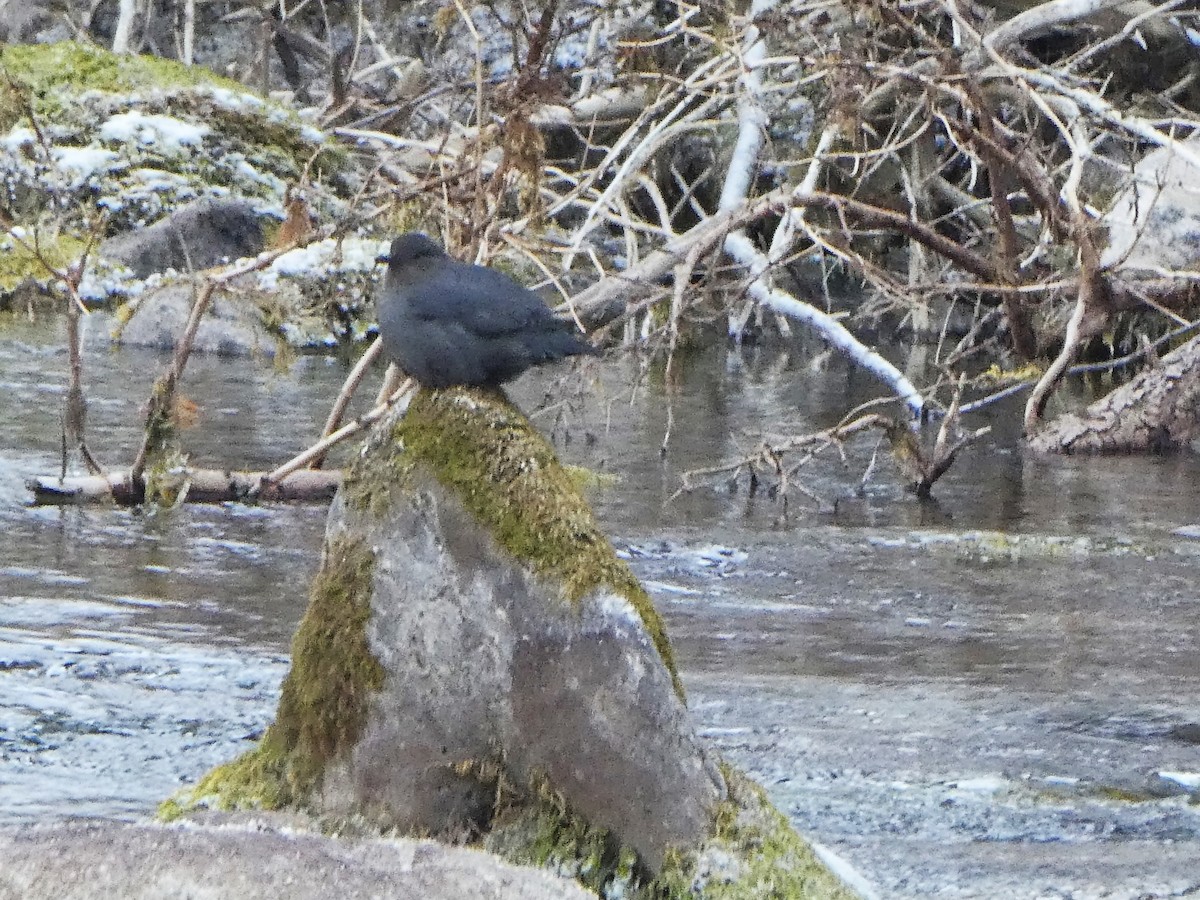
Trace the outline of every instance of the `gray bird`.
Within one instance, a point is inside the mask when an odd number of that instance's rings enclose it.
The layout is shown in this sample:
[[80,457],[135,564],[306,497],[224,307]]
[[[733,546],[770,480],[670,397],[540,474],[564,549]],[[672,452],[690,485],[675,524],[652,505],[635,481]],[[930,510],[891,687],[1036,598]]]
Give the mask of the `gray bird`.
[[423,386],[437,388],[459,385],[496,387],[516,377],[528,368],[568,356],[596,352],[567,322],[557,318],[539,297],[500,271],[453,260],[425,234],[410,232],[395,238],[390,247],[387,270],[377,302],[378,325],[386,355]]

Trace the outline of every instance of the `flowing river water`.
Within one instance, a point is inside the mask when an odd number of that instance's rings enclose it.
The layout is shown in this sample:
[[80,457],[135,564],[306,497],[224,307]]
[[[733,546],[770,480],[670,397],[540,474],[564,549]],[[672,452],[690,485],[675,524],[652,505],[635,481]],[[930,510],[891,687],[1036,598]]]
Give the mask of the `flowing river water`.
[[[829,426],[878,387],[838,359],[815,371],[808,355],[721,348],[683,362],[678,384],[651,373],[630,399],[634,360],[593,363],[591,392],[536,416],[566,460],[617,476],[591,494],[598,517],[665,612],[698,726],[721,752],[756,776],[801,831],[848,862],[879,897],[1148,898],[1200,894],[1200,544],[1187,526],[1200,522],[1200,460],[1196,456],[1042,459],[1021,452],[1014,408],[995,410],[994,433],[967,451],[924,505],[898,487],[886,460],[861,492],[855,489],[874,448],[871,440],[811,464],[802,483],[831,502],[821,509],[794,490],[787,505],[741,482],[674,498],[681,471],[722,462],[754,447],[756,432],[803,433]],[[65,358],[56,330],[9,319],[0,327],[0,825],[75,817],[141,818],[173,790],[249,746],[271,719],[292,636],[317,563],[325,512],[319,505],[193,506],[151,513],[107,507],[29,509],[25,478],[58,472]],[[194,356],[184,382],[201,418],[184,438],[195,465],[261,469],[288,457],[316,435],[346,370],[337,360],[306,356],[289,363]],[[126,466],[136,450],[142,406],[164,355],[95,347],[88,353],[89,444],[104,464]],[[556,372],[524,378],[510,393],[525,410],[537,408]]]

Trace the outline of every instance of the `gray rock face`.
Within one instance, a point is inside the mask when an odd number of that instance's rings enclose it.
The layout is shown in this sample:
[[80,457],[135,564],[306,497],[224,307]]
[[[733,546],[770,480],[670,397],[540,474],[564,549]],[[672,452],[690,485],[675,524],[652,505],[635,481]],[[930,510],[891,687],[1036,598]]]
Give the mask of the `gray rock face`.
[[[263,325],[257,308],[219,293],[213,300],[200,325],[193,344],[193,351],[231,356],[274,355],[277,349],[277,341]],[[149,290],[140,298],[135,314],[120,330],[118,338],[123,345],[173,350],[184,331],[198,286],[187,280],[170,282]]]
[[173,268],[180,272],[199,271],[225,262],[256,255],[265,247],[265,241],[260,217],[249,203],[239,200],[224,200],[208,198],[189,203],[153,225],[110,238],[100,245],[100,255],[129,267],[140,279]]
[[0,42],[19,43],[30,37],[51,19],[51,12],[48,0],[0,0]]
[[321,804],[333,812],[366,812],[402,826],[442,834],[485,828],[497,789],[478,773],[498,766],[504,782],[533,796],[546,787],[564,798],[573,812],[613,833],[655,869],[669,846],[692,847],[709,828],[714,807],[724,796],[724,782],[701,746],[688,713],[636,609],[625,597],[604,588],[584,597],[577,609],[563,597],[563,586],[534,577],[484,530],[455,494],[418,466],[403,486],[391,489],[386,501],[359,511],[340,494],[329,516],[328,539],[364,540],[375,556],[368,643],[386,674],[356,745],[325,773]]
[[[1168,147],[1161,147],[1146,154],[1135,167],[1131,183],[1118,196],[1105,221],[1109,231],[1109,242],[1100,260],[1103,266],[1120,266],[1123,271],[1134,275],[1138,269],[1152,276],[1165,269],[1191,269],[1200,261],[1200,168]],[[1200,140],[1192,138],[1179,143],[1194,154],[1200,154]]]
[[486,853],[409,839],[340,840],[313,833],[284,832],[260,820],[235,827],[169,827],[100,822],[0,830],[0,900],[185,900],[278,900],[325,900],[332,897],[389,900],[458,900],[468,897],[483,900],[585,900],[593,895],[567,880],[539,870],[510,865]]

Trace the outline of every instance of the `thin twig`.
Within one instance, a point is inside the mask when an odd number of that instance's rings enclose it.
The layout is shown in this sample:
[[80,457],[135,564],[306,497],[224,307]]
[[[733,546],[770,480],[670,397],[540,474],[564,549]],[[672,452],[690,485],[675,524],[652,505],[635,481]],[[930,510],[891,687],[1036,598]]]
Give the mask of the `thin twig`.
[[301,453],[261,477],[251,496],[257,496],[269,487],[279,482],[291,474],[310,465],[314,459],[324,457],[332,447],[359,433],[377,421],[410,392],[413,384],[409,378],[388,400],[329,435]]
[[[323,440],[337,430],[353,395],[370,367],[383,351],[382,339],[378,337],[363,353],[347,377],[331,409],[321,434]],[[321,453],[310,461],[309,468],[320,469],[325,459],[325,454]]]

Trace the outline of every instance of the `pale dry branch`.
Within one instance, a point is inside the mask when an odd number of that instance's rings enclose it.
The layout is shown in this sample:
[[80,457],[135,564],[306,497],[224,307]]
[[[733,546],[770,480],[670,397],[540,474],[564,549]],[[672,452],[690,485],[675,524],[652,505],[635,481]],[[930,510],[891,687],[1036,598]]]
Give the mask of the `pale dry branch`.
[[[347,377],[332,407],[322,431],[321,439],[327,438],[339,429],[343,417],[354,394],[368,370],[381,355],[383,348],[382,339],[377,337],[363,353]],[[321,452],[311,458],[308,464],[310,468],[319,469],[323,464],[325,453]]]
[[248,498],[255,499],[274,488],[285,479],[310,466],[316,460],[324,457],[332,447],[362,432],[383,417],[391,408],[415,394],[415,387],[411,379],[406,379],[402,385],[385,401],[341,428],[325,436],[315,444],[283,464],[259,477],[257,483],[248,493]]

